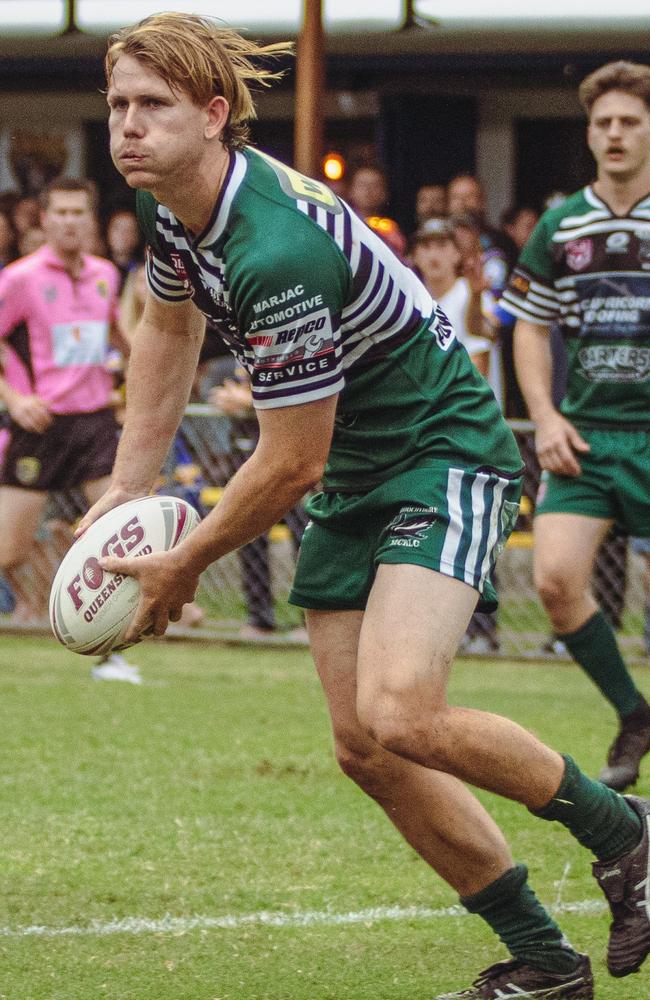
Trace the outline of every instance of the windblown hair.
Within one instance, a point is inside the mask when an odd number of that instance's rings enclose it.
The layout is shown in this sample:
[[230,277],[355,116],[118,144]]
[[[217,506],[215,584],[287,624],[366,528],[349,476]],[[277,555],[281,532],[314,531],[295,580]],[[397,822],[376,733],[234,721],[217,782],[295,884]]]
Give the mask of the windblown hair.
[[633,96],[639,97],[650,110],[650,66],[621,60],[604,65],[586,77],[581,83],[578,93],[579,99],[586,112],[590,114],[594,104],[598,98],[611,91],[620,91]]
[[247,122],[255,118],[256,114],[249,83],[267,86],[284,75],[284,70],[273,70],[262,66],[261,61],[291,55],[294,47],[288,42],[259,45],[242,37],[230,28],[222,27],[204,17],[174,12],[153,15],[110,36],[105,61],[106,80],[109,85],[116,61],[123,54],[133,56],[166,81],[172,90],[186,93],[198,105],[205,105],[215,96],[223,96],[229,104],[230,113],[221,138],[228,149],[245,147],[249,137]]

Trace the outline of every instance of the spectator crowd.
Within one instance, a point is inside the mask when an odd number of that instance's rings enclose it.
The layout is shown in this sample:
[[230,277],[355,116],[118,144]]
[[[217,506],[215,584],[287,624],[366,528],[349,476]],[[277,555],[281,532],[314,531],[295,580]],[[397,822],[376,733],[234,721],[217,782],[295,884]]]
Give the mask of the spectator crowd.
[[[362,162],[335,189],[398,256],[413,267],[434,299],[440,303],[479,371],[486,377],[507,418],[524,420],[528,415],[515,373],[513,353],[514,317],[498,304],[520,251],[536,226],[541,213],[535,205],[514,205],[503,211],[498,228],[490,224],[485,215],[485,193],[478,178],[467,173],[451,178],[448,184],[424,184],[416,191],[412,231],[406,234],[391,215],[387,175],[378,163]],[[224,416],[211,421],[183,421],[161,481],[206,513],[204,497],[216,495],[202,487],[222,486],[251,451],[255,442],[255,419],[245,378],[223,344],[207,330],[193,400],[218,406]],[[130,204],[120,204],[106,211],[92,182],[83,182],[89,201],[80,251],[85,257],[107,259],[115,272],[117,337],[107,338],[103,363],[112,383],[109,404],[119,425],[123,409],[124,373],[128,358],[128,345],[142,310],[145,292],[144,247],[135,212]],[[61,556],[70,541],[70,505],[64,515],[51,498],[42,523],[35,533],[26,563],[31,584],[26,590],[11,571],[0,576],[0,612],[11,613],[16,624],[44,618],[50,572],[43,550],[49,546]],[[0,272],[15,262],[38,252],[47,242],[43,195],[0,192]],[[277,631],[270,577],[268,539],[262,538],[240,551],[240,566],[248,619],[241,631],[242,638],[255,640]],[[620,625],[625,579],[626,544],[612,539],[597,565],[596,592],[615,625]],[[465,651],[485,653],[500,646],[494,618],[476,614],[466,636]],[[562,398],[564,373],[561,337],[554,337],[555,398]],[[9,380],[14,343],[0,328],[0,372]],[[525,450],[529,480],[524,490],[533,501],[539,474],[532,446]],[[298,546],[306,518],[300,508],[287,520],[291,539]],[[183,625],[199,626],[205,617],[202,609],[195,605],[185,608]],[[72,513],[83,511],[86,498],[72,491]],[[7,449],[8,430],[0,430],[0,465]],[[546,651],[562,651],[562,646],[550,635]],[[650,653],[650,613],[648,609],[645,639],[646,648]],[[291,637],[304,640],[304,629],[296,628]],[[554,205],[563,197],[556,192],[548,196]],[[637,543],[636,549],[647,557],[646,549]]]

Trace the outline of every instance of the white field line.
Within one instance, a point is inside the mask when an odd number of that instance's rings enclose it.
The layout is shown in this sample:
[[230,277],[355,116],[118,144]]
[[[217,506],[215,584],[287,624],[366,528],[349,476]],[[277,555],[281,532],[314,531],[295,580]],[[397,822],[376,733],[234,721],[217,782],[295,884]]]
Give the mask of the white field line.
[[[41,925],[17,927],[0,927],[0,937],[9,938],[34,937],[51,938],[69,936],[106,936],[116,934],[133,934],[184,933],[196,930],[229,930],[250,926],[262,926],[284,928],[345,925],[381,921],[397,921],[443,919],[465,917],[469,915],[460,905],[436,909],[421,907],[379,907],[344,913],[325,911],[310,911],[291,913],[262,911],[254,913],[239,915],[175,917],[169,915],[157,920],[133,917],[107,922],[95,921],[85,926],[52,927]],[[606,909],[605,901],[593,899],[549,907],[555,913],[600,913]]]

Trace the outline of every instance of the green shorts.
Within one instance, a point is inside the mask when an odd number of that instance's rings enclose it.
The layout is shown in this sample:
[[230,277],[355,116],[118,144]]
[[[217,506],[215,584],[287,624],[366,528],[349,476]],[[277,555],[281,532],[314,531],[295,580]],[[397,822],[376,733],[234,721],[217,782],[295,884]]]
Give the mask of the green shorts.
[[590,446],[591,451],[577,456],[583,471],[575,478],[543,472],[537,500],[536,513],[570,513],[614,521],[620,528],[629,534],[644,537],[650,535],[650,432],[635,430],[606,430],[580,429],[580,433]]
[[491,577],[497,555],[501,552],[516,520],[522,479],[491,472],[454,468],[442,463],[433,467],[410,470],[364,494],[319,493],[306,504],[311,520],[303,536],[290,603],[306,608],[325,610],[364,610],[379,563],[412,564],[427,567],[465,582],[479,591],[479,610],[495,610],[498,601]]

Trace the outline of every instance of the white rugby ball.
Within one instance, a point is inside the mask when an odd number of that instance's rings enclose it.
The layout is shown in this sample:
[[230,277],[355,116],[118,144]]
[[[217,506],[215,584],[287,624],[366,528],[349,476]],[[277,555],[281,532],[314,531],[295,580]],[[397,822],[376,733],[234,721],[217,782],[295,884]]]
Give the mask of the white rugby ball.
[[56,573],[51,590],[49,604],[50,623],[57,639],[70,650],[86,655],[101,655],[124,648],[134,643],[124,643],[124,635],[135,613],[139,600],[140,586],[134,578],[105,571],[99,566],[99,559],[106,556],[131,557],[169,550],[181,542],[198,525],[200,518],[194,508],[184,500],[169,496],[149,496],[124,503],[114,508],[95,521],[66,554]]

